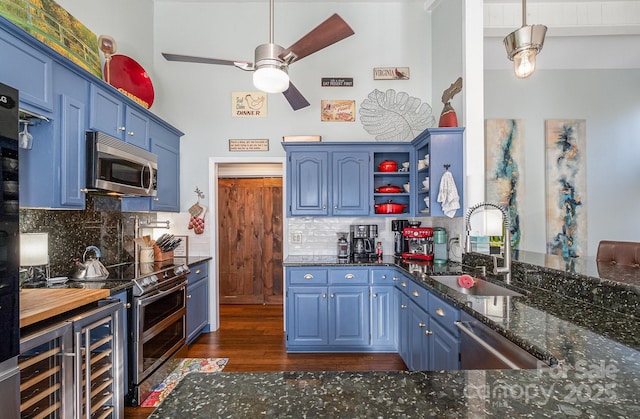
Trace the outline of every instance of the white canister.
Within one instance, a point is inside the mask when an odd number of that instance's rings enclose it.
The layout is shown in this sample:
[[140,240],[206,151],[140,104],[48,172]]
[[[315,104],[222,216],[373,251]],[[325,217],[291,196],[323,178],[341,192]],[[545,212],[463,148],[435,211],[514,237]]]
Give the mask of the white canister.
[[140,248],[139,259],[140,263],[153,263],[154,261],[154,248],[152,247],[142,247]]

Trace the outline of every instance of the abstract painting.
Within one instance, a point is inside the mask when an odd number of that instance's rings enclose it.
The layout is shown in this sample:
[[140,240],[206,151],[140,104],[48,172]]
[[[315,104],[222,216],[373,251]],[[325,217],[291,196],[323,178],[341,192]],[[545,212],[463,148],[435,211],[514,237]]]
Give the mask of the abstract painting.
[[546,154],[546,215],[547,219],[546,240],[547,253],[559,255],[566,259],[587,255],[587,218],[585,201],[586,187],[586,120],[545,120]]
[[523,175],[524,171],[524,157],[522,140],[523,136],[523,121],[510,119],[490,119],[485,121],[485,192],[486,200],[500,205],[506,208],[509,216],[512,248],[517,249],[522,237],[522,232],[520,224],[520,212],[523,207],[524,187]]

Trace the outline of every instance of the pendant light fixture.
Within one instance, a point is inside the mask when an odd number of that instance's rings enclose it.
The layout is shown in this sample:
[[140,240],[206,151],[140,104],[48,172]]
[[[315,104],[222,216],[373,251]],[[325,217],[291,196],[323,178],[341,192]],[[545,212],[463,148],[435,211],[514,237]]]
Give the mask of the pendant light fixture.
[[507,52],[508,58],[514,62],[514,69],[515,75],[519,78],[524,78],[528,77],[535,71],[536,65],[536,56],[542,49],[547,28],[545,25],[526,25],[526,0],[522,0],[522,26],[505,37],[503,41]]
[[268,44],[259,45],[255,50],[255,70],[253,76],[253,83],[256,89],[269,93],[280,93],[286,91],[289,87],[290,81],[288,73],[288,64],[278,56],[284,51],[284,48],[274,43],[274,0],[270,0],[269,10],[270,14],[269,21],[269,25],[270,35]]

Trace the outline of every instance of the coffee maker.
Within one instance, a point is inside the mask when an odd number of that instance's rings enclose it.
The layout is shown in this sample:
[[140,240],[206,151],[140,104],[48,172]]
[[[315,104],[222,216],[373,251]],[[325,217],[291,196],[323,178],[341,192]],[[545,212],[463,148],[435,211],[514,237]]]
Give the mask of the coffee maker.
[[377,258],[375,240],[378,236],[378,225],[351,225],[349,234],[350,240],[349,240],[351,252],[351,256],[353,260],[373,259]]
[[427,261],[433,261],[434,257],[433,249],[433,229],[429,227],[414,227],[410,226],[405,228],[403,231],[403,235],[408,245],[408,252],[402,253],[403,259]]
[[394,255],[400,257],[404,253],[409,251],[408,244],[404,237],[403,232],[404,228],[409,227],[409,220],[397,219],[399,220],[391,220],[391,228],[394,233]]

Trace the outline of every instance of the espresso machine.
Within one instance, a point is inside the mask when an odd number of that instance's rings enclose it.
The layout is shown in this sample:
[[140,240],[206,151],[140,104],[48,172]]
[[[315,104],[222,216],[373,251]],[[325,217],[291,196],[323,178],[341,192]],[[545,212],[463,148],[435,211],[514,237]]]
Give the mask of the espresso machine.
[[394,233],[394,255],[398,257],[402,256],[402,254],[409,251],[408,243],[403,234],[403,230],[410,225],[408,220],[399,219],[397,220],[391,220],[391,229]]
[[407,243],[408,251],[402,253],[403,259],[427,261],[433,261],[434,258],[433,229],[429,227],[415,227],[412,226],[404,228],[403,235]]
[[351,256],[353,260],[373,259],[377,258],[376,249],[376,239],[378,236],[378,225],[350,225],[349,240],[351,252]]

